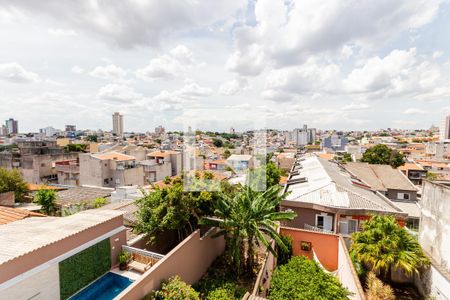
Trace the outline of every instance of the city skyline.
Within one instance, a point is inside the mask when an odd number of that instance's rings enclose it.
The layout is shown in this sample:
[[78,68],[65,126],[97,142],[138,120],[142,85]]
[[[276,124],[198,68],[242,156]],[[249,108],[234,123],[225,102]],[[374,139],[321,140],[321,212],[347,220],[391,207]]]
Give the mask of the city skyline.
[[[110,4],[108,10],[102,3],[81,1],[69,6],[67,1],[50,1],[38,6],[25,1],[4,2],[0,9],[0,35],[3,41],[0,64],[1,120],[13,117],[21,121],[21,131],[28,132],[47,126],[63,128],[65,124],[78,124],[80,128],[111,129],[111,114],[118,110],[126,116],[126,129],[145,131],[161,124],[170,130],[180,129],[193,110],[200,108],[214,112],[226,109],[252,110],[253,118],[242,114],[242,121],[263,118],[268,128],[291,129],[306,123],[312,127],[345,130],[372,130],[381,128],[422,129],[439,124],[444,112],[450,108],[450,58],[448,54],[450,39],[446,31],[450,24],[450,4],[443,1],[404,1],[339,5],[335,1],[326,6],[313,1],[218,1],[213,4],[187,1],[182,9],[173,10],[171,4],[159,5],[154,2],[130,2],[123,6]],[[227,130],[231,124],[226,120],[204,125],[212,130]],[[80,22],[74,17],[86,15]],[[146,12],[151,13],[154,18],[146,18]],[[315,22],[318,26],[303,26]],[[104,23],[95,23],[96,18]]]

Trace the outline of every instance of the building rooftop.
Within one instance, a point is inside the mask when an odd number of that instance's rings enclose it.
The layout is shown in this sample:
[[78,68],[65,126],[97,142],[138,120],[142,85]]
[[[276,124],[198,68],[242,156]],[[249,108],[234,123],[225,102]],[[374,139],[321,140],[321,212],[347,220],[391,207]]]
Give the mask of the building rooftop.
[[423,171],[424,169],[423,167],[415,163],[406,163],[402,166],[398,167],[399,170],[408,170]]
[[57,202],[64,206],[65,205],[78,204],[82,202],[88,202],[92,201],[97,198],[103,198],[110,197],[113,190],[115,189],[109,188],[91,187],[82,186],[78,187],[73,187],[66,190],[61,191],[57,192],[58,197]]
[[0,225],[8,224],[9,223],[20,220],[30,217],[45,217],[45,215],[40,213],[33,212],[26,210],[10,207],[8,207],[0,206]]
[[389,189],[393,189],[411,191],[417,191],[417,189],[407,178],[401,171],[397,169],[393,169],[390,165],[379,165],[364,163],[354,162],[350,162],[344,165],[347,170],[372,188],[379,191],[386,191]]
[[147,157],[166,157],[171,155],[180,153],[181,152],[170,150],[158,150],[160,151],[155,151],[148,154],[147,153]]
[[[0,226],[0,255],[0,265],[8,261],[34,251],[40,248],[54,243],[95,226],[122,215],[124,212],[111,210],[88,210],[66,217],[28,218]],[[6,247],[3,245],[9,245]]]
[[404,213],[403,211],[382,195],[373,191],[362,182],[354,178],[344,169],[338,164],[316,156],[308,156],[302,158],[297,164],[301,165],[298,175],[290,176],[288,182],[286,190],[290,192],[286,199],[289,201],[310,203],[330,207],[346,209],[356,209],[395,213]]
[[252,155],[243,155],[233,154],[226,160],[232,161],[230,160],[241,161],[249,161],[252,157]]
[[114,151],[111,151],[107,152],[94,154],[91,156],[101,160],[106,160],[125,161],[129,161],[137,159],[133,156],[128,155]]

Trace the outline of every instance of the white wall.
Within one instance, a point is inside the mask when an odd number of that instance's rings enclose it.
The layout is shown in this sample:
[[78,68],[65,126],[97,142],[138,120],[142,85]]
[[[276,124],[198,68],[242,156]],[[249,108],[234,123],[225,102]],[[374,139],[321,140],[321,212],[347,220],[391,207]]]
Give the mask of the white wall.
[[364,299],[364,295],[361,295],[362,292],[360,284],[358,286],[359,280],[356,273],[352,267],[352,263],[348,254],[348,251],[346,247],[342,238],[339,238],[338,247],[338,265],[337,276],[342,285],[348,289],[353,295],[348,297],[349,299],[356,300],[360,300]]
[[58,263],[54,263],[47,268],[16,284],[0,292],[0,299],[8,299],[21,300],[30,299],[37,300],[60,299],[59,274],[59,270]]

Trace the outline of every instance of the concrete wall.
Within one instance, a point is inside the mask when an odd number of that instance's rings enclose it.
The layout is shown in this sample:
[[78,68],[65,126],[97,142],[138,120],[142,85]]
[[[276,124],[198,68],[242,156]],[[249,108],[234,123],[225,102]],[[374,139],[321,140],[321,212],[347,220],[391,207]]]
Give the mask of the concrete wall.
[[432,183],[425,180],[423,183],[423,189],[422,198],[419,204],[420,204],[422,215],[419,231],[419,241],[424,251],[430,255],[434,261],[448,272],[450,272],[450,188],[442,185]]
[[80,170],[80,178],[79,176],[80,185],[103,186],[103,170],[108,167],[103,165],[108,163],[106,162],[102,163],[102,161],[97,159],[92,159],[90,154],[80,154],[79,158]]
[[418,277],[418,275],[414,276],[414,283],[422,295],[430,296],[435,297],[432,299],[441,300],[450,300],[450,274],[446,272],[432,263],[429,269],[423,271]]
[[198,229],[183,241],[124,291],[116,297],[118,299],[137,300],[141,299],[153,290],[159,289],[162,281],[178,274],[186,283],[191,284],[195,283],[202,277],[216,257],[223,253],[225,246],[225,241],[223,237],[213,238],[208,236],[201,239],[200,232]]
[[357,300],[365,299],[365,294],[351,260],[349,255],[348,250],[342,237],[339,237],[338,242],[338,265],[337,276],[342,285],[354,294],[348,298],[352,299]]
[[294,228],[282,227],[281,232],[282,235],[289,236],[293,239],[293,253],[296,257],[302,255],[308,257],[309,259],[313,259],[313,251],[302,251],[300,245],[301,241],[310,242],[313,249],[322,265],[329,271],[335,271],[338,267],[338,235],[332,234],[322,233],[304,230],[299,230]]
[[13,207],[15,204],[15,197],[14,192],[7,192],[3,193],[0,193],[0,206],[6,206]]
[[7,299],[24,300],[27,299],[39,300],[56,299],[60,299],[59,274],[58,262],[49,266],[43,270],[20,282],[0,292],[0,299]]

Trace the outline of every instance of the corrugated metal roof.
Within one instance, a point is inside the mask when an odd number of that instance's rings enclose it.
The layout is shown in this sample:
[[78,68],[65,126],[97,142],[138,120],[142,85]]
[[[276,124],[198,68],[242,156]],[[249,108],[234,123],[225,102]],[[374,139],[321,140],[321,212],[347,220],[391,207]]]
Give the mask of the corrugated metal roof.
[[34,251],[38,249],[66,238],[105,222],[123,214],[121,211],[107,210],[88,210],[66,217],[28,218],[4,225],[0,226],[0,265],[8,261]]
[[290,193],[285,200],[311,203],[329,207],[355,209],[360,209],[398,213],[404,212],[383,196],[369,189],[363,187],[362,181],[360,186],[353,183],[354,181],[358,182],[358,180],[351,177],[352,176],[338,165],[325,159],[314,156],[306,156],[301,162],[303,167],[300,171],[299,175],[292,176],[292,178],[299,177],[297,178],[306,177],[308,182],[299,183],[288,185],[287,189]]

